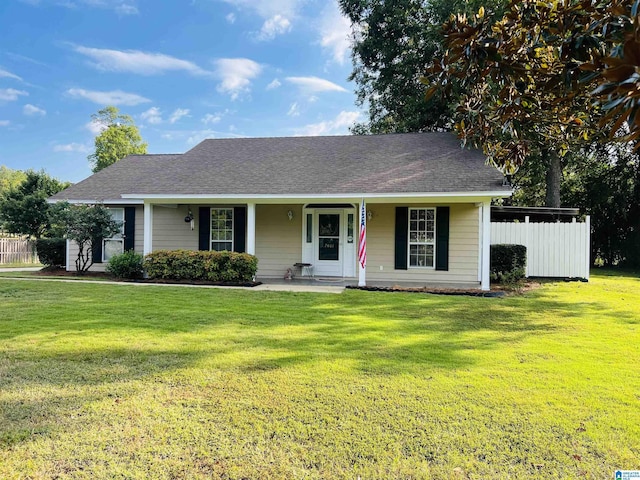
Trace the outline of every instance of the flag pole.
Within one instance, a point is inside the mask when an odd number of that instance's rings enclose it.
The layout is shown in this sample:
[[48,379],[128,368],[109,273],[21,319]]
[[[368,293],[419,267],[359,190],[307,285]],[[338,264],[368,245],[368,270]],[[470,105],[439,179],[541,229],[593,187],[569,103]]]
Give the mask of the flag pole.
[[363,198],[360,205],[360,221],[358,251],[358,265],[359,269],[358,282],[358,286],[366,286],[366,223],[367,219],[366,210],[366,206],[364,198]]

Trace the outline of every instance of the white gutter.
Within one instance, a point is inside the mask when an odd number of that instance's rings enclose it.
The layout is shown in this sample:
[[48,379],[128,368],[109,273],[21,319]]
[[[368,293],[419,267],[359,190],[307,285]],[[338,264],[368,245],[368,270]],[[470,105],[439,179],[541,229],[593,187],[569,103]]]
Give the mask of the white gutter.
[[505,198],[511,196],[514,191],[495,191],[453,192],[438,192],[426,193],[422,192],[404,193],[356,193],[334,194],[207,194],[121,194],[122,199],[140,200],[171,201],[179,200],[186,201],[217,200],[215,201],[234,200],[295,200],[308,202],[313,201],[325,201],[329,200],[340,201],[350,201],[357,203],[363,198],[368,198],[368,203],[382,203],[387,199],[401,200],[446,199],[463,198],[467,201],[484,198]]
[[47,199],[47,203],[54,204],[61,202],[67,202],[70,204],[98,204],[96,203],[111,205],[144,205],[144,199],[132,198],[134,199],[115,199],[111,200],[103,199],[70,200],[66,199]]

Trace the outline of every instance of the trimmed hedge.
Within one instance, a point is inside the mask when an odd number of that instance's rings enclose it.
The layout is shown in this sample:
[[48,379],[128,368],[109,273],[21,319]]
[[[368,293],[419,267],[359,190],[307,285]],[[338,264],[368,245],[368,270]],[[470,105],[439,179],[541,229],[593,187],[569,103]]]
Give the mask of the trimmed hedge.
[[142,278],[144,272],[143,269],[143,257],[141,254],[137,253],[132,250],[128,250],[122,254],[116,255],[110,258],[106,267],[106,271],[118,278],[125,279],[135,279]]
[[152,252],[146,256],[144,262],[144,269],[150,279],[185,280],[199,280],[215,282],[236,283],[252,281],[257,271],[258,258],[249,254],[224,251],[220,252],[211,251],[163,250]]
[[520,280],[525,277],[526,255],[526,247],[522,245],[508,244],[497,244],[490,247],[490,268],[491,278],[503,282],[512,282]]
[[66,240],[63,238],[40,238],[36,240],[36,250],[41,263],[46,266],[61,267],[65,266],[66,260]]

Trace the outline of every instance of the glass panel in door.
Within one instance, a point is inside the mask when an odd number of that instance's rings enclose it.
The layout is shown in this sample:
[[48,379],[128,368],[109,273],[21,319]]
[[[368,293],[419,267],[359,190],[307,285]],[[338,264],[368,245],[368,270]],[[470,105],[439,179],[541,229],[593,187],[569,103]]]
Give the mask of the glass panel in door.
[[319,214],[318,217],[318,260],[335,261],[339,260],[340,226],[340,214]]

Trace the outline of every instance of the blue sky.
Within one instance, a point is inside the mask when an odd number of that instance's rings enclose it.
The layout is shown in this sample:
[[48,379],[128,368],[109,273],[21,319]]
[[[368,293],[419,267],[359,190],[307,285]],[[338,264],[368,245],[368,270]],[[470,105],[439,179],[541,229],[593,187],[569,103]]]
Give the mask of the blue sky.
[[348,21],[342,17],[334,0],[0,0],[0,164],[15,169],[43,169],[62,180],[79,181],[91,174],[87,156],[92,150],[96,130],[89,117],[108,104],[133,117],[152,153],[180,153],[188,150],[204,138],[346,134],[354,121],[363,120],[363,113],[355,104],[354,85],[346,81],[351,69]]

